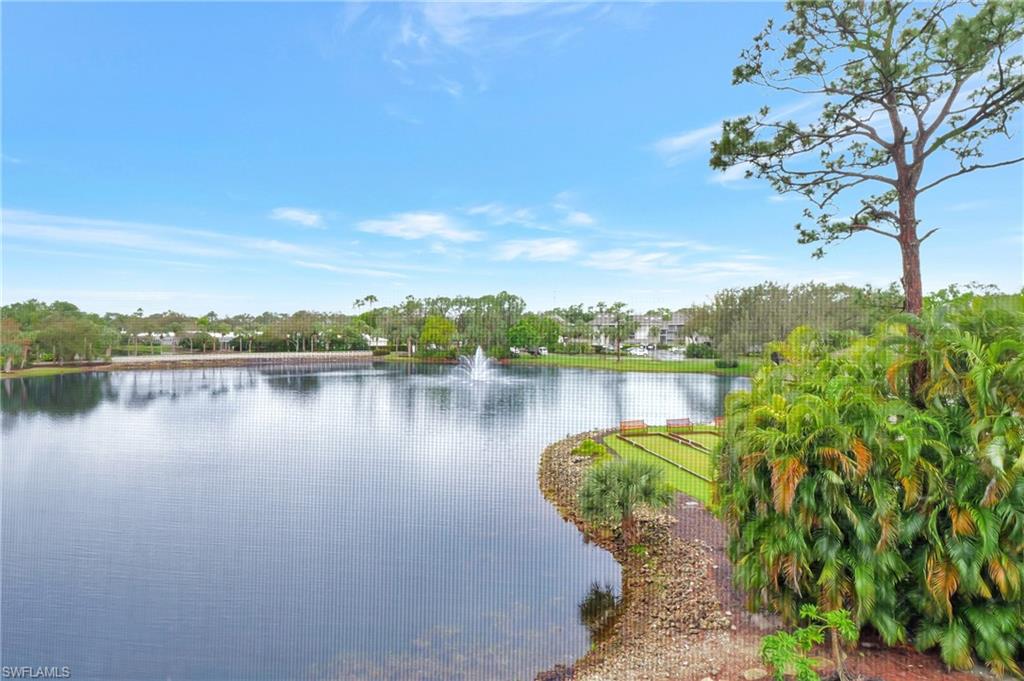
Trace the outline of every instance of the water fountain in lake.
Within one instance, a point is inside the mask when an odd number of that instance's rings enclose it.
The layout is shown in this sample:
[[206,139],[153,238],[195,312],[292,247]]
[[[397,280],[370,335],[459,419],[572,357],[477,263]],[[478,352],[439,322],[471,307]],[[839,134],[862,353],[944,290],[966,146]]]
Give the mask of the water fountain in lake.
[[489,381],[492,375],[491,366],[495,360],[487,357],[482,349],[479,345],[472,357],[464,356],[459,356],[459,369],[465,373],[472,381]]

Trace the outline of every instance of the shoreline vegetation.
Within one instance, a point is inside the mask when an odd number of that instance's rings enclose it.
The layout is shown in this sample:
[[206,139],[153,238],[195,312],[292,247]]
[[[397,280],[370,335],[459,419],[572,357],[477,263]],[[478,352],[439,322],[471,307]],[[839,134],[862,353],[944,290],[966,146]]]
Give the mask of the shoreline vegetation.
[[[602,429],[571,435],[544,448],[538,467],[538,484],[542,494],[566,522],[572,522],[585,540],[609,552],[621,568],[621,589],[616,597],[612,588],[593,586],[604,598],[597,630],[591,628],[590,597],[578,604],[581,621],[591,629],[591,649],[568,666],[558,665],[537,674],[534,681],[613,681],[644,680],[683,681],[768,680],[771,676],[759,654],[763,635],[779,630],[783,623],[774,613],[746,611],[745,594],[732,583],[732,567],[726,555],[724,528],[704,507],[684,494],[678,494],[675,506],[659,511],[640,506],[634,514],[641,544],[625,548],[618,527],[605,527],[583,520],[577,495],[591,466],[600,465],[595,457],[573,451],[587,438],[609,446],[608,439],[617,429]],[[898,681],[928,681],[937,678],[961,681],[1002,678],[979,667],[970,672],[949,671],[936,655],[923,654],[908,646],[889,647],[875,636],[866,636],[846,654],[847,671],[856,679]],[[834,679],[834,668],[824,649],[814,649],[812,658],[822,679]]]
[[[69,374],[126,370],[157,370],[205,367],[248,366],[275,363],[346,362],[353,361],[382,361],[398,363],[455,364],[456,360],[428,357],[420,357],[394,353],[375,356],[369,351],[332,351],[328,352],[212,353],[200,354],[119,356],[103,362],[52,364],[37,365],[0,373],[0,379],[40,377]],[[665,373],[700,373],[729,376],[751,376],[760,364],[760,360],[755,358],[743,358],[735,368],[716,368],[714,360],[695,359],[659,360],[624,356],[619,362],[614,355],[565,355],[551,354],[543,357],[524,357],[500,361],[501,366],[540,366],[611,371]]]
[[680,538],[672,531],[677,519],[670,513],[641,508],[635,513],[642,545],[625,548],[619,540],[617,531],[586,522],[580,513],[577,494],[593,458],[574,454],[572,450],[587,438],[601,440],[614,431],[606,430],[572,435],[545,448],[537,471],[541,492],[567,522],[572,522],[588,541],[608,551],[621,566],[621,593],[606,625],[593,636],[591,649],[569,668],[557,667],[537,675],[538,681],[647,678],[653,679],[713,677],[721,673],[735,644],[729,635],[731,627],[730,614],[720,603],[713,574],[717,567],[710,547],[700,541]]

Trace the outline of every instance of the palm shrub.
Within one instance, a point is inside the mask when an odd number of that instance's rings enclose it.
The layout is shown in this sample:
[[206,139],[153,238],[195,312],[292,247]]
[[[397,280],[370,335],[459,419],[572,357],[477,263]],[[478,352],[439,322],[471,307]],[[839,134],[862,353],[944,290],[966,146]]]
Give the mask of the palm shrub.
[[589,468],[579,491],[580,511],[585,519],[599,523],[621,523],[623,542],[628,546],[638,540],[634,513],[639,506],[644,505],[654,508],[661,508],[671,504],[675,494],[664,480],[663,472],[655,462],[639,459],[626,459],[595,465]]
[[[921,650],[937,646],[947,666],[968,669],[975,655],[996,671],[1021,674],[1024,636],[1024,314],[974,299],[926,310],[922,317],[905,317],[839,351],[832,351],[813,332],[799,328],[778,348],[786,362],[761,368],[749,390],[728,399],[726,437],[716,457],[718,480],[715,501],[730,531],[729,551],[738,583],[747,590],[751,606],[773,608],[794,624],[803,605],[814,604],[826,611],[850,608],[859,627],[873,628],[889,644],[911,639]],[[928,365],[928,380],[911,395],[909,374],[920,361]]]

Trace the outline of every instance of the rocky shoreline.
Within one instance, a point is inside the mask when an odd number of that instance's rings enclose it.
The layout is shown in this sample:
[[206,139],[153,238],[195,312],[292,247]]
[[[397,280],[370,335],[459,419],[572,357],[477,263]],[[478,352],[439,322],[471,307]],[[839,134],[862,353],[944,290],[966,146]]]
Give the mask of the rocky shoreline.
[[638,521],[645,551],[623,549],[616,530],[592,526],[579,516],[577,492],[593,459],[572,454],[572,449],[586,438],[600,439],[613,431],[593,431],[571,436],[549,446],[542,455],[538,474],[541,491],[567,521],[573,522],[587,540],[609,551],[622,567],[622,598],[614,616],[591,650],[570,668],[553,670],[537,675],[540,680],[573,678],[579,681],[599,680],[712,678],[720,672],[729,655],[731,622],[719,602],[713,574],[712,551],[700,541],[689,541],[673,535],[672,527],[677,521],[670,513],[640,510]]

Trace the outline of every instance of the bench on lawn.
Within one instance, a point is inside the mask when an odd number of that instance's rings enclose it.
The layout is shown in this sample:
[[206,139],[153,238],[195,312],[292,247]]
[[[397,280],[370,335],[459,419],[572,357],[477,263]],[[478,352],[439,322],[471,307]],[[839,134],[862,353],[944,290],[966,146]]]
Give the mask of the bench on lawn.
[[666,430],[670,433],[675,431],[680,432],[691,432],[693,429],[693,425],[690,418],[682,418],[678,419],[666,419]]
[[714,427],[719,428],[723,428],[725,425],[725,420],[723,416],[718,416],[713,419],[713,423]]
[[646,433],[648,428],[647,424],[642,420],[624,420],[620,422],[620,434],[625,435],[632,433]]

